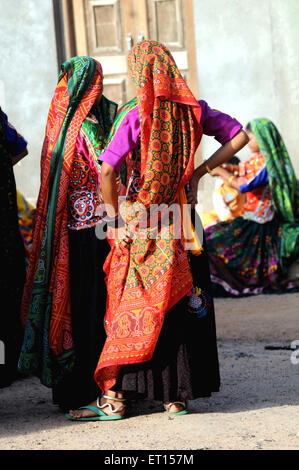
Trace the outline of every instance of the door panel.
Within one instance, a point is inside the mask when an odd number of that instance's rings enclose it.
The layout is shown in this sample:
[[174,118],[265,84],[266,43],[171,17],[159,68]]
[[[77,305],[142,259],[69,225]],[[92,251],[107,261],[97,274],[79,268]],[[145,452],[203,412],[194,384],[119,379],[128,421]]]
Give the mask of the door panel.
[[147,0],[148,14],[149,37],[150,37],[159,41],[166,45],[171,51],[184,48],[184,43],[183,12],[181,0]]
[[85,10],[87,39],[88,49],[91,56],[98,56],[123,53],[123,40],[122,27],[120,13],[120,0],[85,0]]

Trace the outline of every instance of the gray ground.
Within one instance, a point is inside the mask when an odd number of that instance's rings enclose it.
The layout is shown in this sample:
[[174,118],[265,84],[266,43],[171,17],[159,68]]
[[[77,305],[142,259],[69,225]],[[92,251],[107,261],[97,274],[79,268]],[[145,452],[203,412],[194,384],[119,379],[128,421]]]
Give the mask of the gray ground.
[[128,418],[118,422],[79,423],[67,421],[51,402],[51,391],[40,385],[36,378],[20,380],[8,388],[0,390],[0,449],[85,449],[125,449],[170,450],[192,449],[299,449],[299,354],[293,353],[294,365],[291,360],[292,350],[268,350],[265,346],[276,346],[289,347],[292,341],[299,340],[299,294],[262,295],[245,299],[216,299],[217,330],[222,381],[221,391],[209,399],[199,399],[190,403],[190,415],[173,418],[163,412],[160,403],[143,402],[130,409]]

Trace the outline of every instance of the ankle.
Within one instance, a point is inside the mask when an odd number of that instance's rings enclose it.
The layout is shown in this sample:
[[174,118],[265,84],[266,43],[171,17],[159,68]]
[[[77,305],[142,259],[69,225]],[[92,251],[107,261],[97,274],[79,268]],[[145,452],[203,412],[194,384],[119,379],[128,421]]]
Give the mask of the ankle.
[[120,400],[124,400],[124,392],[122,391],[115,391],[109,390],[103,394],[103,397],[106,397],[106,399],[110,399],[115,400],[119,399]]

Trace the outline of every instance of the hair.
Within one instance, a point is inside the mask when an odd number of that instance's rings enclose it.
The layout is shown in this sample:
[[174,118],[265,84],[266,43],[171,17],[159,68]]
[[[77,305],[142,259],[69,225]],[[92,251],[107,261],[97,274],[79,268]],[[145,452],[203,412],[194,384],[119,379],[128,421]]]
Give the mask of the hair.
[[236,156],[234,156],[225,163],[228,163],[233,165],[237,165],[240,161],[240,159]]

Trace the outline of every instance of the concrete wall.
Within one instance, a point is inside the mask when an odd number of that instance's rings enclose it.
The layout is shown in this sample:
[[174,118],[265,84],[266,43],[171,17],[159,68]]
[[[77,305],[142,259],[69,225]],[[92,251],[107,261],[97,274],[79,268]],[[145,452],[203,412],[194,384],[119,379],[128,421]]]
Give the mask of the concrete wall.
[[40,157],[46,122],[50,101],[57,82],[57,67],[56,46],[53,11],[52,0],[1,0],[0,29],[1,33],[0,40],[0,105],[8,115],[10,121],[25,138],[28,142],[29,155],[21,162],[14,167],[17,186],[29,199],[35,200],[38,194]]
[[[298,149],[299,137],[298,127],[299,117],[299,46],[298,38],[299,22],[299,0],[193,0],[197,50],[198,81],[201,99],[205,99],[212,107],[219,109],[235,117],[245,126],[251,118],[267,117],[274,121],[283,137],[299,178],[299,153]],[[206,210],[211,208],[211,193],[213,186],[213,179],[206,175],[200,185],[200,208]],[[203,158],[207,158],[218,148],[218,144],[212,137],[204,137],[202,143]],[[238,154],[242,160],[251,156],[247,146]]]

